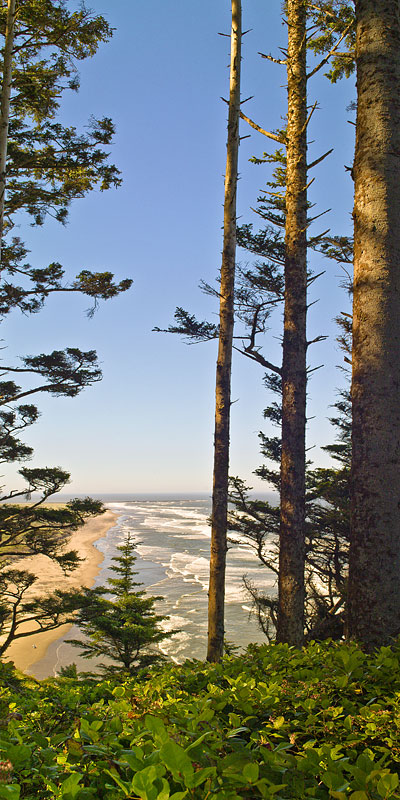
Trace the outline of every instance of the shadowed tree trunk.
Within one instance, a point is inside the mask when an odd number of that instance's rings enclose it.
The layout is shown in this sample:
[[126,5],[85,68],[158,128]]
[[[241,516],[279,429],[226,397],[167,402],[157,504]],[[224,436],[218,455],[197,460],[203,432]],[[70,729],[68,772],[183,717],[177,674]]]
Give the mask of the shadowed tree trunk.
[[356,0],[357,41],[356,46],[358,104],[355,153],[353,362],[352,396],[353,412],[352,453],[352,524],[349,573],[348,636],[363,641],[369,649],[388,642],[400,632],[400,246],[400,25],[398,0]]
[[12,62],[12,53],[14,38],[15,10],[16,0],[8,0],[7,18],[6,25],[4,53],[1,96],[0,115],[0,273],[1,271],[1,241],[3,233],[5,196],[6,174],[6,166],[9,120],[11,88]]
[[306,61],[306,4],[304,0],[287,0],[288,43],[287,71],[288,87],[287,164],[285,248],[285,296],[282,373],[282,446],[281,469],[281,510],[279,576],[279,604],[277,630],[277,641],[301,647],[304,630],[304,566],[305,470],[306,359],[307,249],[306,233],[307,221],[307,114]]
[[231,58],[230,71],[230,88],[224,210],[224,234],[220,288],[220,323],[219,344],[216,377],[216,391],[212,517],[208,620],[208,646],[207,657],[208,661],[219,661],[223,654],[224,632],[224,613],[228,491],[230,410],[231,398],[231,370],[234,315],[234,288],[236,245],[236,207],[240,101],[241,23],[241,0],[232,0]]

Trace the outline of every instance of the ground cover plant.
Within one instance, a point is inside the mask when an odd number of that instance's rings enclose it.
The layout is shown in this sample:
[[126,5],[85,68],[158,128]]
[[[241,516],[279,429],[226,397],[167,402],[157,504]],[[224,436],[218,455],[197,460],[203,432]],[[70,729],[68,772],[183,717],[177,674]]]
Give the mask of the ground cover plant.
[[313,798],[345,800],[382,800],[400,797],[400,646],[380,649],[375,655],[366,655],[356,645],[310,643],[302,652],[283,645],[251,646],[241,657],[227,657],[219,664],[188,662],[181,666],[170,664],[122,683],[62,677],[39,682],[25,677],[16,678],[4,664],[0,694],[0,799],[17,800],[24,798],[72,800],[127,798],[145,800],[235,800],[239,798]]

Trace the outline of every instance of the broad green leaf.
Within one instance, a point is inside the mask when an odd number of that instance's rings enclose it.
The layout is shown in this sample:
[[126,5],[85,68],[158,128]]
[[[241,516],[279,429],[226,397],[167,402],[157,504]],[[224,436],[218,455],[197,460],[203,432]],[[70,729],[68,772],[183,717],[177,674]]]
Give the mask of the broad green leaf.
[[157,717],[146,714],[145,717],[145,725],[156,738],[162,742],[166,742],[168,739],[168,733],[162,721]]
[[389,773],[382,776],[378,782],[377,786],[377,790],[381,797],[385,798],[390,796],[394,791],[397,787],[399,783],[399,778],[397,774]]
[[124,751],[122,758],[124,762],[128,763],[129,767],[131,768],[133,772],[137,772],[141,770],[144,766],[143,761],[136,756],[134,752],[130,753]]
[[132,779],[130,787],[132,793],[138,794],[143,800],[156,800],[158,793],[158,789],[154,786],[154,782],[164,774],[165,770],[162,765],[158,764],[159,765],[151,765],[136,773]]
[[20,769],[29,763],[31,756],[31,749],[27,745],[23,744],[13,745],[7,748],[7,757],[11,762],[16,769]]
[[3,800],[19,800],[20,796],[20,786],[16,784],[4,785],[0,785],[0,798]]
[[116,770],[112,772],[107,769],[103,771],[110,776],[124,793],[126,797],[127,796],[131,793],[130,790],[130,784],[127,783],[121,780],[121,779],[116,771]]
[[259,768],[257,763],[247,763],[243,769],[243,777],[250,783],[254,783],[258,780],[259,774]]
[[188,753],[202,742],[204,741],[206,737],[210,736],[212,732],[211,731],[207,731],[204,733],[187,747],[185,748],[185,752]]
[[63,798],[69,795],[73,798],[78,794],[79,790],[79,783],[83,776],[79,773],[73,771],[68,777],[61,785],[61,794]]
[[121,686],[118,686],[113,689],[112,693],[116,698],[120,698],[125,696],[125,687]]
[[186,775],[185,782],[190,790],[199,786],[203,783],[210,777],[214,777],[216,774],[216,767],[205,767],[207,768],[200,769],[195,772],[192,777]]
[[182,747],[181,747],[171,740],[169,740],[163,744],[160,750],[160,759],[170,771],[175,778],[179,778],[179,775],[192,777],[193,773],[193,768],[192,763]]
[[160,792],[159,792],[157,796],[157,800],[169,800],[170,796],[170,789],[168,781],[166,779],[162,778],[161,780],[162,784],[162,788]]
[[349,783],[346,779],[344,779],[343,775],[335,772],[327,771],[321,777],[324,784],[330,789],[340,792],[344,791],[348,787]]

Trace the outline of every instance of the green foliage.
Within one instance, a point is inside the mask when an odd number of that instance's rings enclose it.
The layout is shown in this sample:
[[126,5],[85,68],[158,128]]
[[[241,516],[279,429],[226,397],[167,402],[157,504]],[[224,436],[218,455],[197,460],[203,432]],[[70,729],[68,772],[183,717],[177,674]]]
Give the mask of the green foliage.
[[[63,92],[67,89],[77,90],[80,86],[76,63],[95,54],[100,44],[110,39],[113,31],[102,16],[95,16],[83,3],[77,11],[70,11],[65,0],[25,0],[17,3],[13,55],[10,118],[7,160],[7,183],[6,224],[9,230],[13,225],[15,214],[21,210],[32,216],[35,224],[42,224],[46,215],[50,214],[61,222],[65,222],[71,201],[84,195],[97,185],[101,190],[120,183],[119,171],[108,163],[108,152],[102,148],[110,143],[114,132],[110,118],[92,119],[84,134],[79,134],[73,126],[63,126],[55,120]],[[0,8],[0,31],[4,37],[7,7]]]
[[[3,278],[0,288],[0,313],[3,318],[16,308],[25,313],[36,313],[41,310],[47,298],[54,293],[78,293],[86,295],[93,299],[93,306],[86,312],[91,316],[97,307],[99,299],[109,299],[130,288],[132,283],[131,279],[125,279],[116,284],[113,280],[113,276],[111,272],[95,273],[83,269],[70,284],[66,279],[65,271],[59,262],[54,262],[47,266],[38,269],[25,262],[28,251],[18,237],[13,237],[12,241],[4,245],[2,249],[2,262]],[[19,285],[16,280],[21,281],[23,285]]]
[[[48,214],[65,223],[72,199],[83,197],[94,188],[104,190],[121,183],[119,171],[109,161],[108,145],[112,142],[114,127],[110,118],[91,119],[83,134],[74,127],[61,125],[56,118],[64,90],[80,88],[76,63],[95,54],[101,43],[109,40],[113,32],[103,17],[96,16],[81,3],[76,11],[71,11],[66,0],[16,0],[6,174],[7,183],[4,230],[8,234],[21,211],[29,214],[35,224],[42,224]],[[12,641],[27,635],[22,623],[34,623],[33,632],[50,630],[69,620],[76,606],[76,599],[72,594],[58,592],[32,601],[28,591],[37,578],[31,572],[13,567],[13,561],[32,555],[42,554],[56,561],[66,574],[80,563],[76,553],[65,549],[68,536],[90,517],[103,512],[102,504],[88,498],[72,501],[62,508],[46,508],[45,501],[69,482],[69,473],[59,468],[25,468],[18,470],[25,482],[24,489],[0,491],[0,502],[12,501],[0,507],[0,654],[4,653]],[[40,416],[35,405],[18,403],[24,398],[42,392],[55,396],[74,397],[84,388],[102,378],[95,351],[84,352],[75,347],[46,354],[23,356],[17,364],[2,363],[0,389],[0,463],[22,462],[32,457],[32,448],[21,442],[20,434]],[[71,282],[66,280],[63,267],[55,261],[46,267],[34,268],[26,262],[27,250],[19,238],[15,237],[2,246],[0,301],[0,314],[2,318],[17,308],[25,314],[38,312],[52,292],[79,292],[92,298],[91,315],[100,299],[108,299],[129,288],[132,282],[128,279],[115,283],[111,272],[95,273],[83,269]],[[7,3],[0,7],[0,36],[5,36]],[[39,499],[30,505],[15,504],[21,499],[30,500],[32,492],[39,492]],[[8,790],[0,785],[0,798]],[[12,379],[17,375],[23,385],[19,385]]]
[[[315,3],[309,3],[308,8],[309,21],[315,26],[308,40],[308,48],[317,56],[324,56],[323,60],[318,59],[316,64],[321,64],[322,67],[329,63],[329,70],[326,75],[333,84],[343,77],[349,78],[355,69],[355,25],[354,6],[351,0],[320,0]],[[336,46],[336,50],[332,52]]]
[[365,655],[356,645],[311,644],[301,652],[285,645],[251,646],[242,657],[225,657],[221,664],[186,662],[183,666],[167,665],[138,679],[99,682],[65,677],[39,683],[26,679],[17,690],[7,685],[0,690],[0,759],[5,765],[6,782],[0,784],[8,792],[0,796],[41,800],[49,798],[115,800],[130,798],[137,800],[234,800],[263,798],[281,800],[316,798],[323,800],[382,800],[399,797],[400,749],[400,648],[383,648],[373,656]]
[[[76,601],[81,606],[75,621],[85,636],[84,640],[68,640],[75,646],[80,648],[84,658],[106,657],[107,662],[100,665],[105,674],[121,673],[124,669],[128,675],[134,675],[140,669],[160,660],[161,656],[152,646],[173,635],[176,631],[164,632],[159,624],[168,617],[157,615],[154,610],[154,603],[162,597],[149,596],[143,591],[137,591],[136,587],[141,585],[134,581],[135,574],[134,567],[136,560],[134,543],[128,533],[123,544],[116,549],[121,554],[112,558],[113,564],[110,569],[117,577],[107,579],[107,586],[103,586],[84,590]],[[112,594],[112,598],[103,596]]]
[[[17,505],[9,503],[0,506],[0,527],[1,531],[0,550],[0,656],[6,652],[12,641],[40,632],[51,630],[73,620],[74,613],[79,605],[79,595],[75,592],[65,592],[57,591],[50,595],[31,599],[29,591],[38,577],[27,570],[12,567],[13,562],[33,555],[42,554],[57,562],[66,575],[81,563],[76,551],[64,549],[69,535],[80,527],[87,519],[104,511],[102,504],[90,498],[72,500],[63,507],[42,505],[48,497],[63,487],[70,476],[58,468],[32,469],[25,468],[20,471],[28,482],[30,490],[42,492],[40,500],[33,505]],[[24,624],[30,622],[30,631],[24,630]]]

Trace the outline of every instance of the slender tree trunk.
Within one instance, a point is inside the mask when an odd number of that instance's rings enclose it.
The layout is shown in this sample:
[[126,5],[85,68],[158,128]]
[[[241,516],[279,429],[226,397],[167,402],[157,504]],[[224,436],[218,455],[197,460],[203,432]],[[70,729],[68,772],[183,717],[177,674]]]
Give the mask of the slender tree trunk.
[[228,491],[230,413],[231,395],[231,370],[234,315],[234,288],[236,245],[236,206],[239,136],[241,44],[241,0],[232,0],[231,58],[230,71],[230,89],[224,211],[224,236],[221,271],[220,294],[220,328],[216,380],[213,493],[208,621],[208,643],[207,660],[212,661],[219,661],[223,654],[225,581]]
[[12,52],[14,40],[14,29],[16,0],[8,0],[3,69],[0,111],[0,272],[1,270],[1,241],[3,233],[5,198],[6,174],[6,167],[8,136],[10,104],[12,72]]
[[304,579],[305,461],[306,365],[307,249],[306,233],[307,221],[307,129],[306,44],[306,0],[287,0],[288,42],[287,74],[288,84],[287,169],[286,194],[285,271],[285,296],[282,373],[282,447],[281,470],[281,515],[279,571],[279,603],[277,633],[277,641],[301,647],[304,630]]
[[363,641],[369,649],[388,642],[400,632],[400,276],[400,27],[398,0],[356,0],[356,43],[358,104],[355,155],[353,355],[352,399],[353,413],[352,436],[352,504],[348,613],[348,636]]

